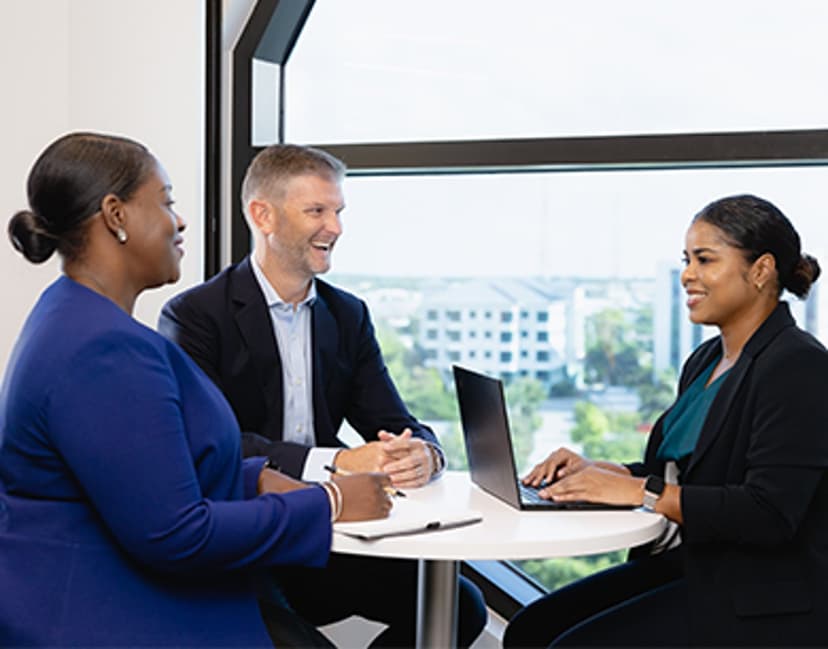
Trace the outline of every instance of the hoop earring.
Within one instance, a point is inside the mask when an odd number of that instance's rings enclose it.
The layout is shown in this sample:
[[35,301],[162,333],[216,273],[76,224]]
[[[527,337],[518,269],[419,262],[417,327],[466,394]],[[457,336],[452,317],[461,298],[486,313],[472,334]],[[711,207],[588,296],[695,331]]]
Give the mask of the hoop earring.
[[127,242],[128,238],[127,232],[123,229],[125,228],[119,226],[116,232],[116,236],[119,243],[123,245]]

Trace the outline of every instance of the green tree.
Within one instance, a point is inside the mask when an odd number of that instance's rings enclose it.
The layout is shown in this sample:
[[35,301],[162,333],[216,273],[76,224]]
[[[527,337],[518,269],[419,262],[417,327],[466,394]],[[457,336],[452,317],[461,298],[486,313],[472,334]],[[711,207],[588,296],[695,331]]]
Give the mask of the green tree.
[[640,312],[633,312],[629,317],[625,311],[615,308],[609,308],[599,312],[587,319],[586,330],[585,380],[589,383],[602,383],[606,385],[617,385],[634,386],[649,380],[649,366],[641,360],[652,355],[649,351],[652,345],[651,327],[645,327],[646,319]]
[[646,423],[651,425],[672,403],[676,393],[674,372],[669,369],[663,371],[655,381],[639,385],[638,392],[640,401],[639,412],[642,422]]
[[446,458],[448,470],[460,470],[464,471],[468,469],[467,454],[466,456],[465,445],[459,422],[453,421],[448,429],[440,435],[440,442]]
[[[399,335],[390,327],[379,321],[377,325],[377,336],[387,368],[406,406],[419,420],[435,422],[450,422],[447,428],[440,426],[439,438],[447,459],[447,467],[452,470],[462,470],[467,468],[465,447],[458,421],[459,414],[453,389],[448,388],[436,369],[423,367],[424,359],[417,346],[409,348],[405,346]],[[545,397],[544,387],[537,381],[523,376],[510,382],[506,388],[506,394],[517,462],[521,465],[532,451],[534,433],[541,427],[542,420],[538,410]]]
[[[588,401],[579,401],[574,406],[575,424],[570,433],[572,441],[581,445],[585,456],[589,458],[618,462],[632,461],[641,458],[646,440],[646,435],[638,431],[640,416],[637,412],[609,412]],[[520,562],[519,566],[548,590],[553,590],[624,561],[626,554],[624,550],[609,553],[561,559]]]
[[517,466],[524,466],[526,461],[533,449],[535,432],[539,430],[542,424],[542,418],[538,411],[545,397],[545,391],[542,384],[536,380],[526,377],[520,377],[511,381],[506,388],[506,401],[508,405],[510,425],[516,462]]
[[407,348],[393,329],[380,323],[377,328],[377,335],[387,368],[401,396],[409,409],[420,420],[453,420],[458,415],[454,396],[446,387],[437,369],[424,367],[422,355],[416,347]]
[[[532,451],[534,434],[542,424],[542,419],[538,412],[539,408],[545,397],[543,387],[537,380],[522,377],[514,380],[506,388],[506,398],[509,410],[509,416],[516,462],[522,467]],[[468,468],[464,442],[459,422],[459,413],[455,413],[450,427],[439,436],[450,470],[464,470]]]
[[575,425],[570,433],[571,440],[581,445],[586,455],[594,457],[590,450],[595,445],[601,442],[610,429],[609,416],[601,409],[589,401],[577,401],[574,407]]
[[646,442],[646,435],[638,430],[639,414],[626,412],[616,413],[607,412],[591,402],[582,401],[575,403],[575,425],[570,433],[572,441],[581,445],[584,455],[592,459],[616,462],[628,462],[641,458]]
[[575,380],[564,371],[564,377],[556,383],[550,386],[549,391],[549,397],[571,397],[577,395],[578,391]]
[[616,551],[612,552],[594,555],[557,559],[516,561],[515,564],[543,586],[551,591],[564,586],[596,572],[623,562],[626,556],[626,551]]
[[585,370],[586,380],[591,383],[602,383],[610,385],[616,385],[616,358],[625,342],[626,325],[623,311],[619,309],[606,309],[589,317],[586,322],[586,340],[587,346],[585,362]]
[[397,333],[390,327],[378,322],[377,329],[377,336],[387,368],[404,402],[412,414],[420,420],[432,422],[444,452],[449,470],[465,470],[467,465],[464,443],[458,422],[458,411],[454,392],[447,387],[436,369],[423,367],[424,358],[417,347],[409,348],[405,346]]

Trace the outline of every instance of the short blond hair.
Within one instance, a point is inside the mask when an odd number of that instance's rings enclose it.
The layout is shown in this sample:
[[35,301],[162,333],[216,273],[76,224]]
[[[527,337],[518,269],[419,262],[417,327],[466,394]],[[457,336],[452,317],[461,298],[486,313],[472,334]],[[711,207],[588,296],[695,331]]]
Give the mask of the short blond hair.
[[338,183],[345,177],[346,165],[334,156],[322,150],[311,147],[289,144],[270,145],[257,154],[248,167],[242,184],[241,193],[242,207],[246,215],[248,202],[257,197],[266,196],[274,200],[279,200],[283,197],[288,181],[297,176],[310,174],[332,179]]

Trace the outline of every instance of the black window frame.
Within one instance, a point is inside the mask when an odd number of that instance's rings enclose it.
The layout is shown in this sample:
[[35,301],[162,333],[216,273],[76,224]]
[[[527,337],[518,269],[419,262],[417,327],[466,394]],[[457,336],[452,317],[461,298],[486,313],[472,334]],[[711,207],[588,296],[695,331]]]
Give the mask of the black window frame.
[[[633,135],[439,141],[411,141],[339,144],[312,143],[345,161],[350,176],[376,176],[455,174],[550,173],[711,168],[828,166],[828,129],[775,130]],[[222,192],[220,172],[222,132],[220,112],[222,89],[220,72],[222,20],[220,0],[207,0],[205,188],[205,279],[221,270],[221,246],[229,238],[230,262],[238,262],[249,253],[249,234],[240,207],[240,183],[248,163],[261,148],[251,144],[252,89],[251,68],[254,57],[281,65],[278,140],[284,143],[284,81],[289,58],[316,0],[257,0],[232,53],[232,83],[229,89],[233,116],[230,124],[231,210],[221,218]],[[462,569],[482,586],[490,605],[506,618],[544,591],[533,580],[506,562],[465,562]]]

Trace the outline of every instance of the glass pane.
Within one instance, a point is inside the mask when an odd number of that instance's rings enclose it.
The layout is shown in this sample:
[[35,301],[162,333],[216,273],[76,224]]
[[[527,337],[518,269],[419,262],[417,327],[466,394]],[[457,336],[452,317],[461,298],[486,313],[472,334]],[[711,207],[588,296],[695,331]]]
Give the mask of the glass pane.
[[515,3],[491,0],[317,0],[288,65],[286,131],[289,141],[326,143],[570,136],[581,135],[815,128],[828,126],[828,84],[824,84],[823,63],[828,55],[824,27],[828,22],[828,4],[819,0],[700,0],[684,3],[659,0],[521,0]]
[[[772,201],[788,215],[801,234],[804,250],[824,262],[828,259],[828,224],[821,212],[821,190],[828,182],[828,167],[762,169],[631,171],[401,177],[350,177],[345,184],[344,235],[337,244],[331,281],[356,293],[369,303],[389,370],[413,413],[434,427],[445,446],[451,468],[466,467],[450,371],[454,362],[505,378],[520,472],[564,444],[595,458],[626,461],[640,458],[649,426],[674,397],[676,369],[693,347],[714,331],[691,326],[678,282],[685,231],[692,216],[713,199],[749,191]],[[623,552],[611,556],[525,563],[525,567],[550,587],[622,558]],[[819,281],[806,302],[790,297],[798,322],[828,342],[828,315],[819,300]]]
[[281,70],[280,66],[263,60],[251,59],[251,132],[250,137],[252,146],[266,146],[278,141],[279,97],[279,81]]

